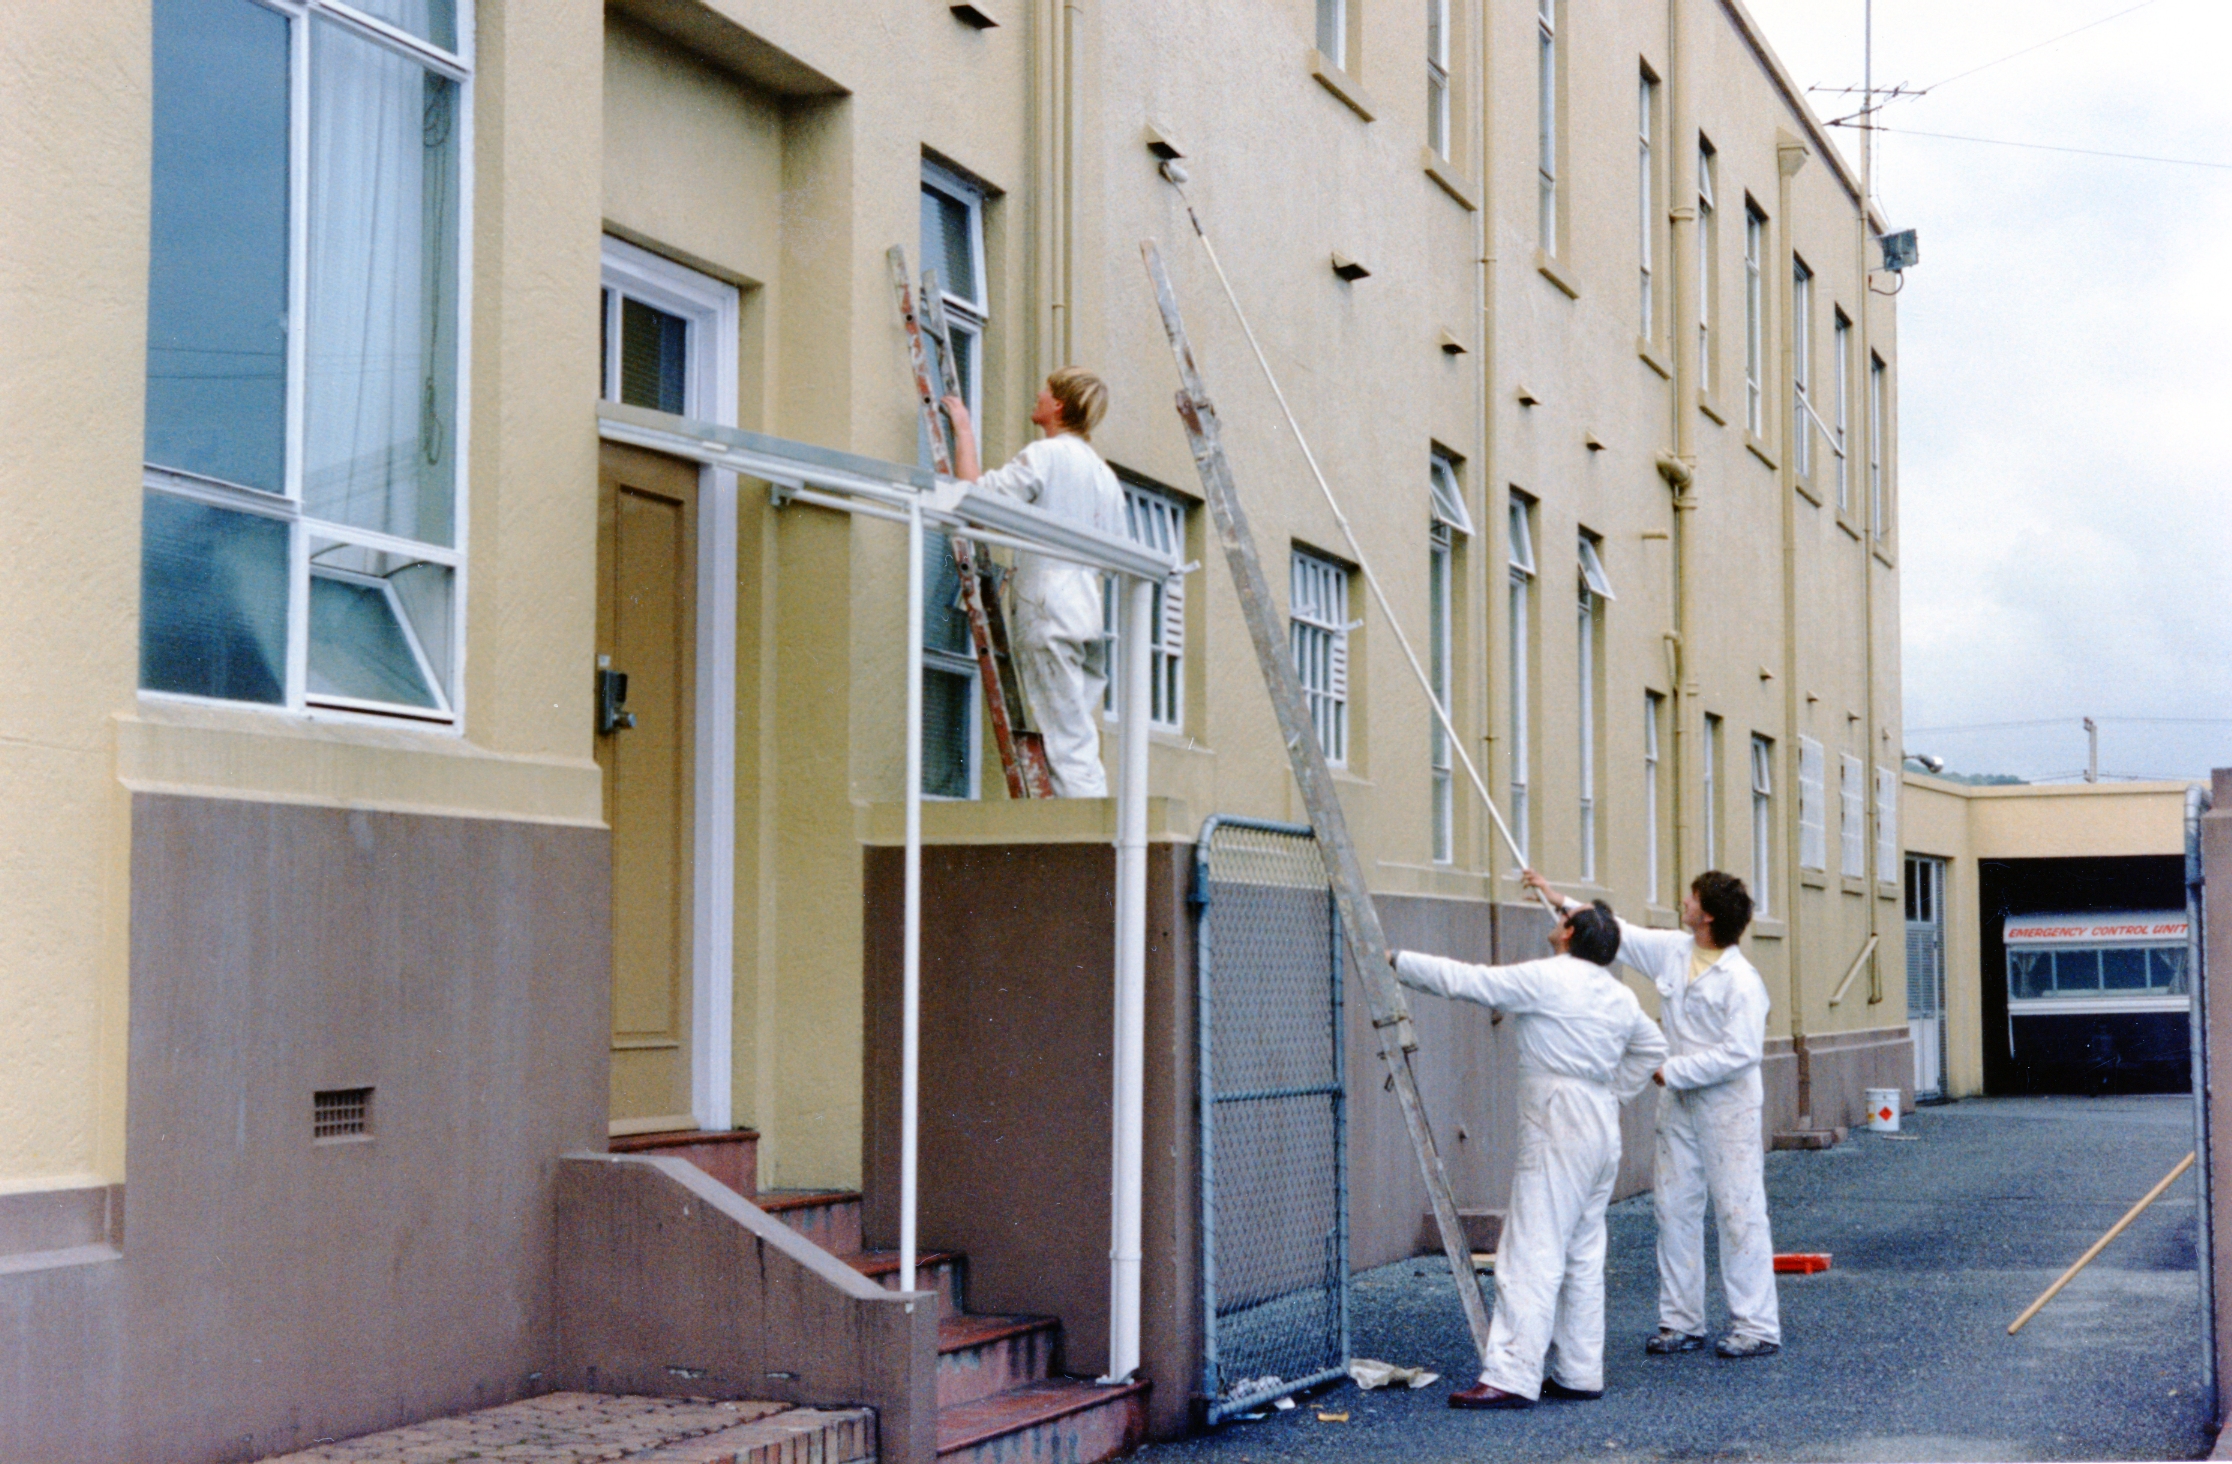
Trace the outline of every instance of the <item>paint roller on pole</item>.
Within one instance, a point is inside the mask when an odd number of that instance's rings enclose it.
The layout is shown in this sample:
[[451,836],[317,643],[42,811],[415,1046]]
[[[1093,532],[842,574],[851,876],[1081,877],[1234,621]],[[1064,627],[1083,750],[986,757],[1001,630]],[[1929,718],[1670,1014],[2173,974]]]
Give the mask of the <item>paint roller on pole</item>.
[[[1319,490],[1411,670],[1479,800],[1516,863],[1524,869],[1529,863],[1464,745],[1445,706],[1397,618],[1386,593],[1362,549],[1319,464],[1237,298],[1214,247],[1183,188],[1185,172],[1174,164],[1165,163],[1162,172],[1184,202],[1188,217],[1227,300]],[[1554,920],[1563,920],[1563,912],[1537,890],[1536,897]]]

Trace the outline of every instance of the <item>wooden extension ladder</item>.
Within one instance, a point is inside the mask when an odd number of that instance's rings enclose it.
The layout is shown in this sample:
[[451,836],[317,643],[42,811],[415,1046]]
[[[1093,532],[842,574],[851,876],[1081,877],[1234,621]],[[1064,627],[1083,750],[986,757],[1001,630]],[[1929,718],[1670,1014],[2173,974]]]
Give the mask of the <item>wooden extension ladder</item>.
[[[1031,728],[1020,688],[999,591],[1001,569],[988,561],[979,563],[974,544],[957,534],[948,539],[959,582],[959,605],[968,624],[989,718],[1010,798],[1052,798],[1054,791],[1042,735]],[[924,271],[919,308],[902,247],[895,245],[887,253],[892,282],[905,330],[911,367],[934,470],[950,477],[954,468],[940,398],[962,395],[935,270]],[[937,344],[938,383],[933,384],[925,333]]]

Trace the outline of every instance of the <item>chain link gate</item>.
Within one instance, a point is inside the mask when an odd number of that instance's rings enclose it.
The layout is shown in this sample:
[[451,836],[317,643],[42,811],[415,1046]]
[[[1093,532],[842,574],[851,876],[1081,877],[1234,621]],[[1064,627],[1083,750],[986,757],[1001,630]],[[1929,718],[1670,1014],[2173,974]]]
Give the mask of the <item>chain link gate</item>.
[[1202,1391],[1211,1423],[1346,1373],[1349,1343],[1347,1143],[1342,1030],[1342,935],[1322,858],[1310,827],[1212,816],[1198,838],[1192,899],[1200,909],[1197,952],[1201,1211],[1204,1342]]

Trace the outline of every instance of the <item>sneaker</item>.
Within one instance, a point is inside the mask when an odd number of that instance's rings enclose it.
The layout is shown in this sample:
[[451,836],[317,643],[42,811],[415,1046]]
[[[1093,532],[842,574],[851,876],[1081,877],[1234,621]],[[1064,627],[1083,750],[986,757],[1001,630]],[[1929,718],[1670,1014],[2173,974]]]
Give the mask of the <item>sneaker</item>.
[[1764,1357],[1775,1355],[1780,1351],[1779,1343],[1761,1339],[1744,1339],[1731,1334],[1723,1337],[1716,1344],[1715,1351],[1721,1358],[1738,1359]]
[[1603,1389],[1588,1390],[1569,1387],[1549,1377],[1545,1377],[1541,1386],[1541,1397],[1545,1399],[1568,1401],[1592,1401],[1602,1399]]
[[1655,1335],[1645,1342],[1646,1352],[1653,1355],[1665,1355],[1690,1352],[1702,1349],[1707,1339],[1701,1334],[1687,1334],[1662,1327]]

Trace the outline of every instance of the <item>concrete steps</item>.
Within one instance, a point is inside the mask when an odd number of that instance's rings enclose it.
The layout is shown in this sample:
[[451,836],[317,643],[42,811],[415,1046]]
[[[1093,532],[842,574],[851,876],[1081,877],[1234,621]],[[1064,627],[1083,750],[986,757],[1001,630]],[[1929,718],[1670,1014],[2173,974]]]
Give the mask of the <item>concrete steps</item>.
[[[1145,1382],[1113,1387],[1053,1373],[1060,1349],[1060,1324],[1051,1317],[970,1315],[965,1306],[966,1257],[953,1252],[919,1252],[911,1288],[936,1294],[939,1321],[938,1454],[942,1464],[1094,1464],[1129,1452],[1145,1439]],[[889,1289],[910,1289],[895,1251],[869,1250],[863,1244],[862,1195],[852,1191],[756,1190],[756,1133],[732,1135],[676,1134],[613,1140],[612,1149],[687,1159],[844,1263]]]

